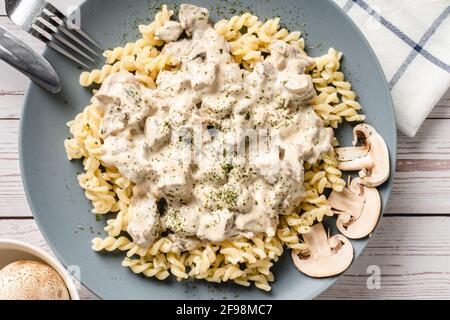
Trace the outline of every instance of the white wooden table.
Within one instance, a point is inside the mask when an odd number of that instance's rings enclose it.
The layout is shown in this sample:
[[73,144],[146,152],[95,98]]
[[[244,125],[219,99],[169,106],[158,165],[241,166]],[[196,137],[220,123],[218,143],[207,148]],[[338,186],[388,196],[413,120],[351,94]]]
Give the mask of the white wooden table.
[[[380,299],[408,298],[413,299],[450,299],[450,89],[432,112],[415,138],[411,139],[399,134],[398,155],[398,166],[394,188],[389,204],[381,224],[363,254],[337,282],[319,297],[323,299],[344,299],[357,298]],[[18,157],[18,129],[22,103],[28,80],[0,61],[0,238],[21,240],[38,246],[50,252],[34,221],[23,190]],[[43,49],[43,45],[14,26],[5,15],[3,0],[0,9],[0,24],[17,34],[39,51]],[[367,286],[368,274],[366,269],[374,264],[381,269],[381,288],[369,290]],[[96,299],[95,295],[83,288],[80,295],[85,299]],[[53,2],[61,6],[78,1],[60,0]]]

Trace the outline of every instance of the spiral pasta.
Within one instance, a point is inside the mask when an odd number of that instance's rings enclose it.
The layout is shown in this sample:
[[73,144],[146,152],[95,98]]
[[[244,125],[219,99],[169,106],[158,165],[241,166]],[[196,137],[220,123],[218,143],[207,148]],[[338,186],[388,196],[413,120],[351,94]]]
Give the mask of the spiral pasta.
[[104,239],[98,238],[94,238],[92,241],[92,249],[95,251],[100,251],[104,250],[109,251],[116,251],[114,250],[126,251],[132,248],[135,245],[129,239],[125,237],[121,237],[117,239],[113,237],[108,237]]
[[154,257],[148,260],[142,259],[135,259],[125,258],[122,263],[122,266],[127,267],[133,272],[137,274],[142,274],[147,277],[154,277],[160,280],[163,280],[170,276],[168,269],[170,268],[167,262],[166,257],[162,254]]
[[157,48],[164,45],[164,41],[157,39],[156,34],[159,28],[163,26],[165,22],[169,21],[174,12],[171,10],[169,11],[166,5],[163,5],[161,11],[157,13],[153,22],[148,25],[143,25],[139,26],[142,38],[133,43],[128,43],[123,47],[119,47],[103,52],[107,63],[100,69],[96,69],[89,72],[83,72],[80,76],[79,82],[82,86],[87,87],[96,84],[101,84],[108,75],[122,71],[132,72],[136,74],[138,80],[150,88],[155,88],[155,80],[159,72],[167,67],[171,66],[170,56],[161,54]]
[[[308,248],[302,241],[302,235],[308,233],[314,224],[333,214],[326,196],[326,190],[342,191],[347,183],[342,178],[334,150],[322,155],[320,161],[314,164],[305,163],[304,187],[305,195],[296,212],[280,215],[278,228],[274,237],[261,234],[252,239],[235,238],[219,243],[201,244],[198,248],[181,253],[168,237],[161,237],[148,248],[141,247],[122,234],[127,231],[133,184],[119,173],[117,168],[109,167],[102,163],[102,142],[100,128],[104,112],[92,103],[67,124],[73,137],[64,142],[68,160],[83,159],[84,172],[77,177],[88,199],[92,201],[93,213],[100,214],[115,212],[116,216],[106,222],[105,230],[108,236],[92,239],[92,249],[96,251],[121,251],[127,254],[121,265],[136,273],[162,280],[172,275],[180,281],[190,277],[216,283],[230,281],[243,286],[254,285],[261,290],[269,291],[274,280],[271,268],[283,253],[285,246],[298,252],[307,253]],[[130,72],[147,87],[154,88],[156,79],[160,71],[177,66],[170,56],[161,52],[164,42],[156,37],[158,29],[171,19],[173,12],[164,4],[151,24],[138,26],[142,37],[135,42],[103,52],[107,62],[101,69],[82,73],[80,77],[80,85],[101,84],[108,75],[121,71]],[[232,56],[244,69],[251,70],[269,54],[269,46],[275,41],[283,41],[304,50],[305,44],[300,32],[290,32],[280,26],[280,17],[263,21],[249,12],[219,21],[214,29],[229,42]],[[350,82],[346,81],[343,73],[339,71],[342,53],[331,48],[326,54],[315,59],[314,65],[308,70],[317,93],[312,102],[313,109],[328,127],[337,128],[343,121],[358,122],[365,120],[359,112],[361,108]],[[333,146],[339,146],[336,139]]]
[[327,54],[315,59],[315,67],[311,70],[311,74],[318,96],[313,101],[313,107],[316,112],[324,121],[326,125],[336,128],[341,124],[344,118],[348,122],[361,122],[365,120],[365,116],[360,114],[361,106],[356,100],[356,96],[349,81],[345,81],[343,72],[338,71],[340,68],[340,61],[342,57],[342,53],[330,48]]
[[187,273],[185,272],[186,268],[184,264],[182,263],[181,259],[181,255],[178,253],[168,253],[167,256],[167,261],[170,267],[171,272],[179,281],[183,279],[188,279],[189,277]]
[[215,24],[215,28],[216,32],[221,35],[230,42],[231,52],[237,63],[241,64],[246,70],[252,70],[257,63],[264,60],[264,54],[269,53],[269,47],[275,40],[283,41],[297,47],[302,50],[304,49],[304,41],[301,37],[301,32],[296,31],[291,33],[286,29],[280,27],[280,18],[269,19],[263,23],[258,17],[247,12],[239,16],[234,16],[228,20],[224,19]]
[[162,5],[161,10],[156,14],[153,22],[146,26],[144,25],[139,25],[139,30],[142,35],[142,39],[154,46],[162,46],[164,43],[164,41],[157,39],[156,34],[159,28],[161,28],[164,24],[166,22],[170,20],[174,13],[173,10],[168,10],[167,5]]

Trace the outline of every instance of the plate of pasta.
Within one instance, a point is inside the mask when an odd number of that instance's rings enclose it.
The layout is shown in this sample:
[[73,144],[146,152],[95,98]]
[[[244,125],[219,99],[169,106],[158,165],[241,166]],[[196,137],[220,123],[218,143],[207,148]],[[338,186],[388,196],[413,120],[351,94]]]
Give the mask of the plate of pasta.
[[103,64],[92,70],[81,70],[47,49],[44,55],[55,67],[63,80],[63,92],[52,96],[32,84],[28,90],[20,129],[20,157],[24,186],[35,218],[50,246],[66,266],[76,266],[81,282],[103,299],[310,299],[322,292],[345,271],[363,250],[379,221],[391,190],[396,154],[396,127],[390,94],[377,58],[359,30],[332,1],[212,1],[88,1],[81,6],[81,26],[105,47]]

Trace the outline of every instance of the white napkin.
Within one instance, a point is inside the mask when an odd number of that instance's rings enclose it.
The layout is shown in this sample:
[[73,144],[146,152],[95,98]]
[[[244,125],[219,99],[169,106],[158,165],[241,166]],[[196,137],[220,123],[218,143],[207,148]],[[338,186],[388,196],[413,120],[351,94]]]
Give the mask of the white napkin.
[[379,59],[384,71],[392,93],[398,126],[401,131],[411,137],[415,135],[422,123],[435,105],[450,87],[450,0],[333,0],[349,15],[362,31],[372,46]]

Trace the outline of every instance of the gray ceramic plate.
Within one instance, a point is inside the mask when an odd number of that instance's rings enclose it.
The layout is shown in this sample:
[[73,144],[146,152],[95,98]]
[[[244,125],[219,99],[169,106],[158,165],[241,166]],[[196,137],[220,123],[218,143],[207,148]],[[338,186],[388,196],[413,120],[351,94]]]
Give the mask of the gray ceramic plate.
[[[78,185],[76,175],[83,170],[80,162],[67,162],[63,142],[70,135],[65,123],[74,118],[89,102],[91,92],[77,85],[80,69],[48,49],[44,54],[55,67],[63,81],[63,91],[58,95],[51,95],[33,84],[29,88],[24,106],[20,134],[20,157],[23,180],[29,202],[37,222],[50,246],[65,265],[78,265],[81,269],[81,281],[101,298],[146,299],[220,299],[224,298],[257,299],[309,299],[316,296],[334,282],[337,278],[319,279],[308,278],[295,270],[287,254],[273,267],[276,279],[271,293],[265,293],[255,288],[242,288],[232,284],[212,285],[200,281],[180,283],[174,280],[161,282],[136,275],[126,268],[121,267],[122,254],[99,254],[90,250],[93,236],[104,235],[104,221],[99,221],[90,213],[91,205]],[[311,56],[325,53],[329,46],[344,51],[343,70],[352,82],[367,115],[367,122],[375,126],[387,143],[390,151],[392,172],[395,168],[396,144],[396,129],[391,99],[384,76],[376,57],[360,31],[332,1],[287,0],[283,1],[266,1],[251,0],[247,1],[190,1],[195,4],[210,7],[213,2],[212,19],[229,16],[238,11],[248,8],[261,17],[281,16],[284,24],[291,30],[303,30]],[[143,0],[90,0],[82,5],[82,27],[105,47],[112,47],[137,38],[136,24],[145,23],[153,19],[155,12],[151,7],[153,1]],[[351,127],[344,127],[337,134],[346,145],[351,142]],[[386,205],[392,184],[392,179],[380,189],[384,206]],[[356,256],[360,254],[368,240],[353,241]],[[332,227],[333,219],[326,222]],[[176,1],[165,1],[170,5]]]

